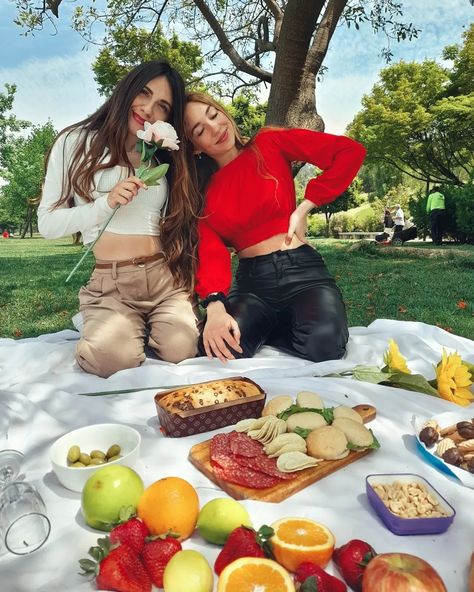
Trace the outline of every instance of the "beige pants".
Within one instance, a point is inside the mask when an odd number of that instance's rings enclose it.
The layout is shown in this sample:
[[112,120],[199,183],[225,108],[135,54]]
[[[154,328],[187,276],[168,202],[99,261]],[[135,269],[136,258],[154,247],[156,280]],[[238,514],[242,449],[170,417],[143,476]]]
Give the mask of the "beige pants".
[[196,355],[199,330],[196,310],[189,293],[185,289],[176,286],[169,268],[163,259],[141,265],[130,265],[108,269],[94,269],[89,283],[79,291],[80,309],[84,319],[83,333],[76,350],[76,360],[84,371],[106,378],[119,370],[136,367],[143,363],[146,357],[144,351],[146,330],[149,329],[149,345],[160,359],[176,363]]

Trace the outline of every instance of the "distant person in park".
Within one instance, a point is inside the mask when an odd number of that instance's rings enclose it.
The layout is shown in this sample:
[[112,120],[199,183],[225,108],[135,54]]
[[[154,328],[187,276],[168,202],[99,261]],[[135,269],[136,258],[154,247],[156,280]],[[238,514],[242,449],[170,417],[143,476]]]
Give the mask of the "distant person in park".
[[393,231],[394,229],[394,234],[403,230],[405,223],[404,214],[403,209],[402,209],[400,204],[396,204],[395,207],[395,211],[393,217],[394,224]]
[[10,232],[9,234],[8,230],[4,230],[2,233],[2,238],[7,238],[7,240],[10,236]]
[[391,213],[389,208],[385,208],[384,212],[383,219],[384,232],[389,233],[391,233],[393,229],[394,225],[394,221]]
[[[268,344],[299,357],[315,361],[340,358],[345,354],[348,335],[347,321],[342,295],[319,253],[308,244],[305,238],[308,213],[314,208],[331,202],[345,191],[358,172],[366,152],[363,146],[350,138],[302,129],[263,128],[249,141],[243,138],[230,115],[210,96],[200,93],[189,93],[185,110],[185,130],[195,152],[195,163],[200,187],[205,195],[204,213],[199,224],[199,259],[196,283],[196,290],[207,312],[200,348],[209,358],[216,357],[223,361],[235,358],[252,357],[262,345]],[[324,172],[308,182],[303,202],[297,206],[291,165],[293,161],[305,161],[315,165]],[[237,252],[239,263],[233,286],[229,246]]]
[[426,212],[430,215],[431,235],[432,240],[435,245],[442,245],[442,240],[443,228],[446,210],[445,207],[445,196],[440,191],[440,187],[435,185],[432,189],[428,197]]
[[168,173],[157,186],[147,187],[135,174],[141,155],[136,149],[137,131],[143,129],[145,122],[167,121],[174,126],[179,138],[183,138],[184,83],[178,72],[163,61],[151,61],[136,67],[120,81],[110,97],[93,115],[67,128],[60,133],[49,155],[41,203],[38,209],[39,231],[47,238],[53,239],[81,232],[85,245],[92,243],[116,206],[121,206],[94,247],[95,265],[90,281],[79,292],[80,308],[84,321],[82,336],[76,350],[77,363],[87,372],[106,377],[120,370],[139,366],[145,359],[145,334],[149,331],[149,345],[160,359],[176,363],[197,354],[198,329],[194,303],[191,297],[195,270],[195,250],[197,239],[197,215],[201,207],[188,172],[184,141],[178,151],[158,150],[160,162],[170,162]]

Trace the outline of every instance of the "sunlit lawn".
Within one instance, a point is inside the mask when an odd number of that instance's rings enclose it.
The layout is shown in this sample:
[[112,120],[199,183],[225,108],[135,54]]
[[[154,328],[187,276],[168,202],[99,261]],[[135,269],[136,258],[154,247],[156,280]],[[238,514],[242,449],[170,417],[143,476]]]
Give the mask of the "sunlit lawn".
[[[316,239],[314,244],[322,254],[342,291],[345,298],[350,326],[366,326],[377,318],[419,321],[440,326],[464,337],[474,338],[474,246],[449,245],[433,249],[430,243],[408,243],[401,248],[383,247],[346,241]],[[64,280],[80,256],[81,247],[73,245],[71,238],[47,241],[38,236],[31,239],[0,239],[0,337],[28,337],[72,327],[71,318],[78,308],[78,292],[81,285],[86,282],[93,264],[92,255],[67,285]]]

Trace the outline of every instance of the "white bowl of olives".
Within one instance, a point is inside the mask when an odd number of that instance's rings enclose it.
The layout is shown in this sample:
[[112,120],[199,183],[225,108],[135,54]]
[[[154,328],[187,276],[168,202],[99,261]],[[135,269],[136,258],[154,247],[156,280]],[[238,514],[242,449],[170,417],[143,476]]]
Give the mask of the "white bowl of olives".
[[93,472],[107,464],[118,464],[133,467],[139,459],[141,438],[138,431],[126,425],[109,423],[111,424],[96,424],[83,427],[67,433],[54,442],[50,449],[50,458],[53,470],[60,483],[68,489],[77,492],[81,492],[84,485]]

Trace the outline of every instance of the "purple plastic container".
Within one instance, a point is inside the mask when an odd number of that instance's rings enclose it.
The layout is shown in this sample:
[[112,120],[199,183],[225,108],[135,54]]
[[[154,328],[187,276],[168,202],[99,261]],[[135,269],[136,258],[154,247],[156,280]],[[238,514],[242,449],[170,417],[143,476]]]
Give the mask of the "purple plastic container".
[[[431,484],[422,477],[415,474],[404,473],[402,474],[371,474],[366,477],[366,490],[369,501],[376,512],[390,531],[398,535],[438,534],[446,531],[453,521],[456,513],[453,507],[433,488]],[[386,507],[382,500],[373,488],[374,484],[390,484],[395,481],[408,482],[414,482],[419,483],[425,486],[428,492],[438,499],[440,504],[448,514],[448,516],[439,517],[415,518],[403,518],[395,514]]]

